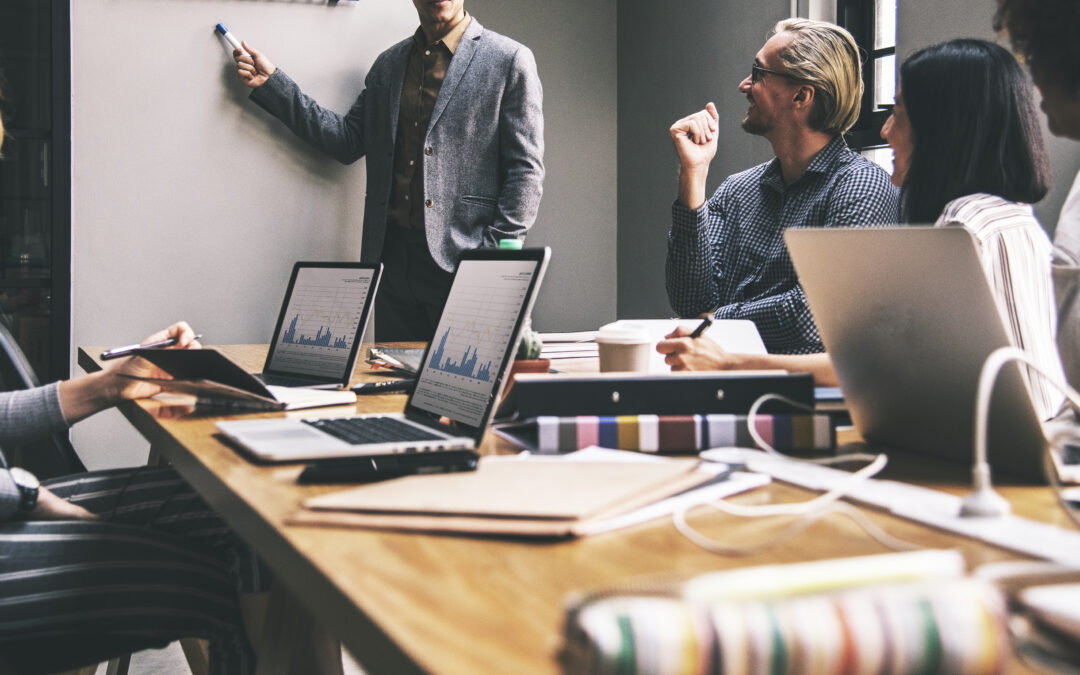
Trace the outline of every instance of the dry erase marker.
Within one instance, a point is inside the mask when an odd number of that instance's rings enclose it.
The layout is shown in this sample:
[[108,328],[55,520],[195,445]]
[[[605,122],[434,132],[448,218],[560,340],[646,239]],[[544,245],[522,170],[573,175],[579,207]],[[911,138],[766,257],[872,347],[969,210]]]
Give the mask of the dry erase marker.
[[[169,347],[177,344],[179,337],[174,336],[165,339],[143,344],[135,344],[116,348],[108,350],[102,353],[100,357],[103,361],[122,357],[127,355],[136,350],[143,349],[153,349]],[[202,335],[198,334],[193,338],[196,340],[200,339]]]
[[229,32],[227,28],[219,22],[216,26],[216,30],[233,48],[241,51],[242,53],[247,54],[246,50],[244,50],[239,40]]

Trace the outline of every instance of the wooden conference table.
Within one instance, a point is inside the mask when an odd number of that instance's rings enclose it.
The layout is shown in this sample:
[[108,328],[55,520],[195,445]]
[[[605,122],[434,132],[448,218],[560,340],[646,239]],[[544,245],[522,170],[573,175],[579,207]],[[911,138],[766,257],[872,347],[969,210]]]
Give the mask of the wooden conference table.
[[[214,435],[218,417],[154,399],[123,406],[121,412],[233,527],[258,550],[293,595],[338,636],[369,673],[431,672],[453,674],[558,672],[564,597],[571,591],[604,587],[638,575],[685,574],[748,566],[888,552],[847,519],[828,516],[785,543],[748,557],[724,557],[708,553],[689,542],[665,519],[612,533],[556,544],[417,534],[289,526],[284,523],[305,499],[341,487],[297,486],[300,465],[257,466]],[[1014,558],[1015,554],[869,510],[871,518],[894,535],[926,547],[961,549],[969,565]],[[967,469],[892,454],[888,476],[959,493],[966,491]],[[710,509],[698,509],[688,520],[703,533],[731,544],[750,544],[773,532],[767,523],[724,515]],[[1000,488],[1019,515],[1068,526],[1047,488],[1017,485]],[[805,500],[811,493],[786,484],[775,483],[732,499],[745,504]],[[266,345],[215,346],[249,371],[260,370],[265,359]],[[405,395],[362,396],[356,407],[360,412],[401,411]],[[86,371],[99,370],[100,347],[80,348],[77,362]],[[511,453],[513,447],[489,433],[482,445],[483,453]],[[305,416],[339,416],[352,411],[340,407],[299,411]],[[358,367],[356,380],[374,379]],[[577,368],[596,369],[588,361]]]

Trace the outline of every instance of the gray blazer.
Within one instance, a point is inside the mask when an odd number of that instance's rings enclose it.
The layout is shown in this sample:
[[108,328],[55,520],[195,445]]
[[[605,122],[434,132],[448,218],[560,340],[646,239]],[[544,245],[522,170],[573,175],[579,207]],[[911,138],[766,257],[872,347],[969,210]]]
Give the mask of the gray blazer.
[[[500,238],[523,238],[535,219],[541,196],[544,172],[542,90],[533,55],[529,48],[485,28],[473,17],[456,50],[435,103],[425,140],[424,172],[426,242],[435,261],[446,271],[454,270],[463,250],[495,245]],[[384,241],[401,94],[406,67],[414,42],[411,36],[379,55],[367,75],[364,89],[345,116],[325,109],[304,94],[280,68],[250,98],[287,125],[297,135],[315,147],[346,164],[367,156],[367,186],[361,255],[362,261],[380,261]]]

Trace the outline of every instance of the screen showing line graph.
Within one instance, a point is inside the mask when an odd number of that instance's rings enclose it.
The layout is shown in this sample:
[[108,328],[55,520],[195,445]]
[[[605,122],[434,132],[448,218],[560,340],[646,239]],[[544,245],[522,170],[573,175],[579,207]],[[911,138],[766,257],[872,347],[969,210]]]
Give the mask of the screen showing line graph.
[[494,394],[494,389],[523,306],[527,301],[529,285],[538,269],[537,261],[509,260],[463,260],[460,265],[418,384],[410,403],[424,410],[472,426],[479,426]]
[[284,312],[284,317],[268,367],[272,371],[318,376],[334,377],[343,376],[358,332],[374,274],[373,270],[324,267],[300,267]]

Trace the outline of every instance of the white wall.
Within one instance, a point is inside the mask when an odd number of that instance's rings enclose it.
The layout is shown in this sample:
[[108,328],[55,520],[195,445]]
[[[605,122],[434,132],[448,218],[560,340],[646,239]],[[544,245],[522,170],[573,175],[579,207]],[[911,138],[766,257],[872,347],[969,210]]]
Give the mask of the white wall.
[[[365,179],[364,161],[345,167],[309,149],[248,99],[213,28],[219,21],[264,52],[325,106],[344,112],[352,102],[375,55],[416,30],[415,7],[405,0],[359,0],[330,6],[324,1],[180,0],[78,0],[72,4],[73,268],[72,345],[127,344],[178,318],[186,318],[214,344],[267,341],[293,260],[302,259],[349,259],[359,255]],[[528,243],[553,246],[554,255],[533,320],[541,331],[589,328],[615,317],[615,0],[552,0],[543,3],[470,1],[465,5],[488,27],[527,44],[535,52],[545,93],[547,179],[539,217]],[[114,411],[79,424],[72,435],[91,468],[145,462],[146,445]]]
[[[252,2],[245,0],[79,0],[71,4],[73,189],[72,202],[72,345],[128,344],[180,317],[186,319],[212,343],[266,342],[293,262],[298,259],[347,259],[359,256],[365,177],[363,161],[347,168],[308,149],[279,124],[246,99],[247,89],[236,79],[229,56],[212,29],[218,21],[262,50],[326,106],[345,111],[359,91],[368,66],[381,50],[415,30],[416,16],[411,3],[362,0],[332,6],[303,2]],[[90,467],[143,463],[147,446],[114,411],[78,425],[72,435]]]

